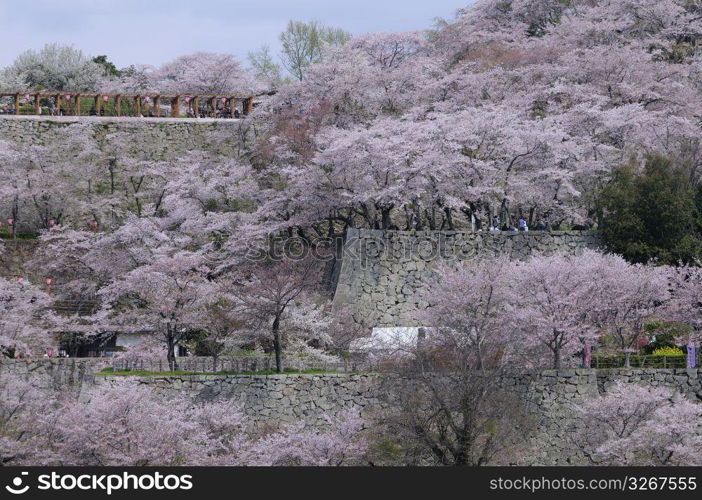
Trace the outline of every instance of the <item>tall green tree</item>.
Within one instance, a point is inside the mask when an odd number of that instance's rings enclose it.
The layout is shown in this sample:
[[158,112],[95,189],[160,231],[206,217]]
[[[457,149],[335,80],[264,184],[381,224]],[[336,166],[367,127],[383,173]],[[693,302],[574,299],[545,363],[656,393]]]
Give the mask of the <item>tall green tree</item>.
[[259,49],[248,54],[249,63],[257,82],[264,85],[269,89],[273,90],[278,88],[285,81],[281,74],[281,68],[274,60],[269,46],[263,44]]
[[304,80],[307,67],[320,61],[327,46],[341,46],[351,38],[351,34],[339,28],[325,26],[317,21],[304,22],[290,20],[285,31],[280,34],[280,39],[282,46],[281,60],[284,67],[296,78],[300,81]]
[[[604,187],[600,200],[603,219],[603,237],[610,250],[620,254],[632,262],[646,262],[653,259],[662,264],[690,263],[702,257],[702,246],[698,224],[699,212],[696,202],[696,193],[686,168],[674,164],[666,157],[655,154],[648,157],[642,172],[638,174],[635,161],[615,171],[611,183]],[[702,195],[697,197],[702,202]]]
[[110,76],[120,76],[120,71],[116,68],[115,64],[108,60],[106,55],[98,55],[92,59],[93,62],[100,65],[104,68],[106,74]]

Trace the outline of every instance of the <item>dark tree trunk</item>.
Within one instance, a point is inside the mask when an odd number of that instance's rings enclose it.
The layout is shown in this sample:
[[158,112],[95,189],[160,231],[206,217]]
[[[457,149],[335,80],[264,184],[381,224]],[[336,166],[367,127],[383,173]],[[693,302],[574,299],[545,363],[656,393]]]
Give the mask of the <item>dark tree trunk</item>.
[[504,198],[501,205],[500,216],[500,221],[501,225],[505,225],[509,226],[512,225],[511,216],[509,209],[509,204],[507,198]]
[[176,343],[172,335],[169,335],[167,339],[167,359],[170,371],[177,371],[179,367],[177,361],[175,354]]
[[391,222],[391,216],[390,218],[392,208],[382,208],[381,211],[382,225],[382,229],[386,230],[390,228]]
[[280,335],[280,317],[281,316],[277,315],[274,320],[272,327],[274,347],[276,366],[276,373],[283,373],[282,350],[282,345]]
[[496,222],[495,219],[491,205],[488,203],[484,204],[488,219],[488,227],[494,227]]
[[[436,213],[434,205],[433,207],[432,205],[431,209],[426,211],[429,228],[431,230],[436,230],[437,226],[436,219]],[[418,230],[420,230],[419,227]]]
[[444,211],[446,224],[448,225],[448,229],[452,231],[455,229],[452,216],[451,208],[445,206]]
[[12,230],[12,235],[13,239],[16,239],[17,232],[19,227],[19,197],[15,196],[14,202],[12,207],[12,211],[13,223],[11,230]]
[[552,343],[548,344],[553,352],[553,369],[559,369],[561,366],[561,356],[562,338],[561,333],[556,330],[553,333]]

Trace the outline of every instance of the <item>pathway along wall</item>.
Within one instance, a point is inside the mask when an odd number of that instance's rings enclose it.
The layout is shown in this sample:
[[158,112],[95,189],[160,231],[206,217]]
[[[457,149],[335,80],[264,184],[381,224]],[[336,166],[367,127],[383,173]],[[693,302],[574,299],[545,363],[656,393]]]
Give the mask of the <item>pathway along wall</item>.
[[412,320],[413,313],[428,306],[418,295],[432,276],[438,263],[458,262],[477,256],[495,257],[506,256],[512,259],[525,259],[535,254],[551,255],[555,253],[576,254],[587,248],[600,248],[599,234],[591,231],[577,231],[549,232],[545,231],[511,232],[397,231],[365,230],[351,229],[347,233],[334,299],[334,309],[349,309],[358,321],[371,326],[416,326]]

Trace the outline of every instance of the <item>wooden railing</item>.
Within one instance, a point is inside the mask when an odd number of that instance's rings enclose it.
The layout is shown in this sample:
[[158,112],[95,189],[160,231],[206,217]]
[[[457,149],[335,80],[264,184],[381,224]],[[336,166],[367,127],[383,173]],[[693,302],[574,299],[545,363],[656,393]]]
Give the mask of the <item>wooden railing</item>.
[[181,117],[181,109],[185,108],[185,117],[237,118],[248,115],[252,111],[254,104],[254,96],[213,95],[199,95],[195,94],[169,95],[149,93],[137,94],[120,94],[65,92],[0,92],[0,98],[12,97],[13,105],[9,110],[10,114],[39,115],[46,114],[56,116],[79,116],[86,115],[123,117],[127,116],[148,117]]

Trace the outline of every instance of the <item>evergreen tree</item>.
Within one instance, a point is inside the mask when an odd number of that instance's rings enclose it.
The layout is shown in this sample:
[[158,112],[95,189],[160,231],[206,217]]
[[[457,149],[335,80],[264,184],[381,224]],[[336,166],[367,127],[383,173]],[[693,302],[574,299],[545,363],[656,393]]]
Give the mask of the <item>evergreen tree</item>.
[[600,199],[603,218],[603,234],[605,242],[611,251],[621,254],[633,262],[645,262],[654,259],[661,264],[691,263],[702,256],[702,242],[699,237],[699,217],[698,202],[702,200],[702,196],[696,194],[692,186],[686,168],[674,165],[668,158],[655,154],[649,156],[642,172],[638,174],[633,162],[615,171],[611,183],[604,188]]

